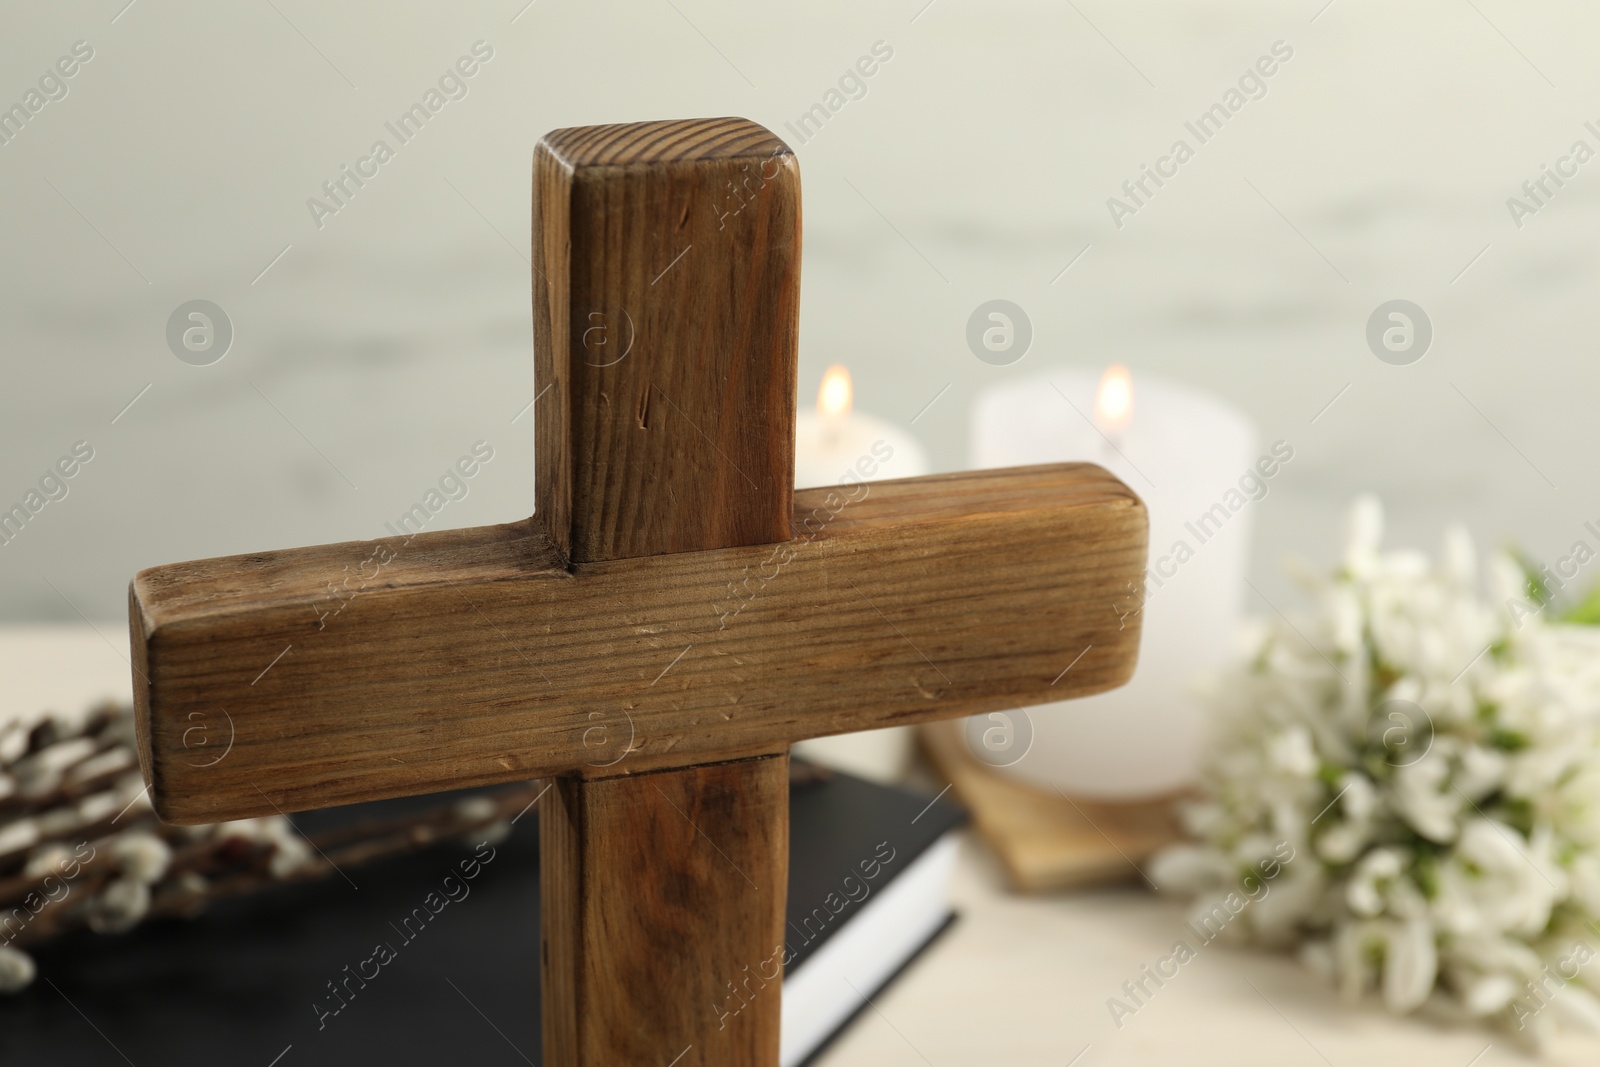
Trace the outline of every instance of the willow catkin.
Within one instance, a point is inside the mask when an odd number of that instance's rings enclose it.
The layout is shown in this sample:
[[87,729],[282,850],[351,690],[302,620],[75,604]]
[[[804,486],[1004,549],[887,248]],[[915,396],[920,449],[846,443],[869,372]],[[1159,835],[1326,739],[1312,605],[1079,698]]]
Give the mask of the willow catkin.
[[33,980],[36,974],[35,962],[25,952],[8,947],[0,946],[0,994],[12,994],[25,989]]
[[159,881],[169,868],[173,853],[169,845],[153,833],[142,831],[130,831],[119,836],[113,843],[110,850],[125,878],[147,884]]
[[261,892],[280,884],[328,877],[335,871],[455,838],[498,839],[509,832],[511,819],[536,799],[537,784],[441,804],[415,815],[346,828],[311,842],[283,815],[190,826],[170,826],[157,820],[137,764],[132,710],[126,706],[102,705],[78,720],[52,714],[32,723],[12,721],[0,726],[0,994],[19,992],[35,979],[36,967],[24,949],[83,927],[106,935],[123,932],[152,917],[199,915],[212,900]]

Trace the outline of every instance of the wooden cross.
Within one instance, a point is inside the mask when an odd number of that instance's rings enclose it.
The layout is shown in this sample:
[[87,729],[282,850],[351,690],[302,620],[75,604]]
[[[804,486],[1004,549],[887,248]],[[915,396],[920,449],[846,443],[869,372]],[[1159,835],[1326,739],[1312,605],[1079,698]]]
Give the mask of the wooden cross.
[[[789,745],[803,738],[982,713],[1105,690],[1127,680],[1136,656],[1147,517],[1137,496],[1098,466],[1065,464],[793,491],[800,225],[798,160],[776,135],[744,119],[714,119],[559,129],[535,149],[533,209],[536,453],[534,517],[501,525],[197,561],[144,570],[131,582],[130,611],[140,758],[157,813],[178,824],[224,820],[515,780],[554,779],[541,808],[544,1062],[548,1065],[770,1067],[778,1062],[779,989],[750,976],[784,945]],[[234,732],[225,756],[194,748],[193,727],[226,716]]]

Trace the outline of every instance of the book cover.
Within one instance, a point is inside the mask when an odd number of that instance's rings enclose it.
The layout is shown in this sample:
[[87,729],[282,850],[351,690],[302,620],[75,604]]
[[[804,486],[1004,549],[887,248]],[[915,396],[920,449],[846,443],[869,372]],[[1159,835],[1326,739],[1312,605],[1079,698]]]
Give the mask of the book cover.
[[[362,867],[317,883],[277,888],[255,897],[223,901],[195,920],[160,920],[115,937],[81,933],[33,950],[40,976],[28,991],[0,1000],[0,1064],[160,1064],[170,1067],[233,1062],[279,1067],[350,1063],[523,1065],[540,1063],[537,811],[533,811],[503,841],[453,843]],[[793,786],[790,880],[791,975],[803,975],[900,884],[906,886],[917,861],[962,818],[954,805],[837,774],[823,782]],[[442,798],[433,796],[303,814],[295,820],[311,831]]]

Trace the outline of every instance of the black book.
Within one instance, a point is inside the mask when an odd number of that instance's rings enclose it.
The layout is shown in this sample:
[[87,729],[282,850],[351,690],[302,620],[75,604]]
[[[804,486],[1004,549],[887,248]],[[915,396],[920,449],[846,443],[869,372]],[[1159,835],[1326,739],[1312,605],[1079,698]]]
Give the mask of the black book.
[[[278,1067],[363,1063],[521,1065],[540,1063],[537,818],[530,812],[501,843],[452,843],[370,865],[314,884],[278,888],[250,899],[224,900],[196,920],[157,920],[120,937],[78,933],[33,951],[40,976],[25,993],[0,998],[0,1065],[210,1065],[222,1062]],[[811,1057],[952,920],[948,895],[959,812],[952,804],[839,774],[792,786],[788,961],[783,1009],[785,1067]],[[295,822],[312,833],[442,800],[438,795],[303,814]],[[369,982],[348,981],[381,942],[393,955]],[[425,925],[409,919],[429,896],[436,911]],[[725,1012],[745,1003],[731,989]]]
[[780,1060],[782,1067],[796,1067],[815,1057],[867,1007],[866,1000],[883,989],[954,921],[950,893],[958,842],[954,832],[965,820],[965,813],[947,801],[837,773],[815,785],[797,784],[791,789],[791,828],[786,951]]

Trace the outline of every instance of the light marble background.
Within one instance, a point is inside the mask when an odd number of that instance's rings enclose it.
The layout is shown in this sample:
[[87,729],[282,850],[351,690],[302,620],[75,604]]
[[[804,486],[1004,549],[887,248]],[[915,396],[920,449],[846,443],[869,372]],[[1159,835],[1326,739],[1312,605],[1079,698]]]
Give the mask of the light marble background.
[[[1576,2],[1513,6],[1505,0],[1305,3],[910,2],[749,5],[692,0],[578,4],[565,0],[502,3],[191,4],[114,0],[10,8],[0,40],[0,101],[13,101],[75,40],[89,40],[96,56],[0,155],[0,502],[12,503],[73,440],[93,443],[96,460],[0,556],[0,617],[117,619],[134,570],[179,559],[377,535],[477,439],[492,443],[497,457],[437,525],[501,522],[531,510],[532,416],[511,421],[533,396],[527,250],[531,146],[555,125],[737,112],[782,131],[880,38],[896,55],[800,153],[806,206],[801,395],[808,404],[829,361],[855,369],[860,407],[905,424],[950,382],[955,384],[914,426],[939,470],[964,465],[968,399],[978,386],[1059,363],[1124,362],[1212,388],[1298,452],[1256,514],[1255,583],[1276,601],[1290,596],[1276,563],[1286,551],[1328,559],[1349,497],[1368,488],[1385,494],[1398,540],[1433,545],[1445,520],[1462,519],[1488,544],[1513,540],[1548,558],[1600,514],[1593,451],[1597,161],[1518,231],[1504,201],[1600,118],[1600,13]],[[321,231],[305,202],[479,38],[495,59]],[[1295,58],[1120,231],[1104,202],[1280,38]],[[1023,305],[1036,327],[1032,352],[1010,368],[978,362],[962,339],[968,313],[997,295]],[[1363,342],[1368,313],[1395,296],[1420,302],[1437,328],[1432,351],[1409,368],[1379,363]],[[231,353],[209,368],[179,363],[163,340],[168,313],[196,296],[221,304],[237,329]]]
[[[1107,0],[765,4],[686,0],[314,4],[298,0],[213,4],[107,0],[8,7],[0,40],[0,103],[10,104],[80,38],[96,55],[0,156],[0,505],[10,505],[78,438],[92,442],[97,458],[0,555],[0,619],[119,623],[132,572],[170,560],[378,535],[479,438],[497,455],[436,526],[503,522],[532,507],[532,416],[512,421],[533,396],[528,299],[529,159],[536,137],[556,125],[738,113],[782,131],[880,38],[895,56],[800,153],[807,208],[800,396],[808,404],[827,363],[851,365],[861,408],[905,424],[939,395],[914,426],[938,470],[964,466],[968,401],[979,386],[1060,363],[1124,362],[1215,390],[1297,454],[1258,506],[1252,580],[1278,605],[1293,602],[1276,562],[1287,553],[1328,560],[1349,498],[1369,488],[1385,496],[1396,541],[1434,545],[1445,521],[1462,519],[1485,544],[1516,542],[1544,559],[1559,555],[1599,513],[1594,430],[1598,160],[1517,229],[1505,199],[1600,121],[1600,11],[1575,1],[1515,5],[1508,0],[1111,2]],[[480,38],[495,58],[352,202],[319,231],[305,203]],[[1280,39],[1295,57],[1147,206],[1118,230],[1104,203]],[[962,338],[970,310],[995,296],[1022,304],[1035,324],[1033,351],[1010,368],[978,362]],[[163,340],[168,313],[197,296],[222,305],[237,331],[228,357],[208,368],[181,364]],[[1437,333],[1426,359],[1405,368],[1380,363],[1363,341],[1368,313],[1397,296],[1423,305]],[[1211,1020],[1205,1041],[1242,1063],[1256,1053],[1242,1000],[1195,977],[1193,1010]],[[1061,989],[1038,1003],[1094,1015],[1088,991]],[[981,984],[950,1007],[995,1021]],[[1066,1063],[1082,1042],[1007,1061]],[[1041,950],[1067,952],[1074,939],[1029,927]],[[1330,1014],[1329,1043],[1359,1035]],[[1421,1030],[1406,1055],[1435,1047]]]

